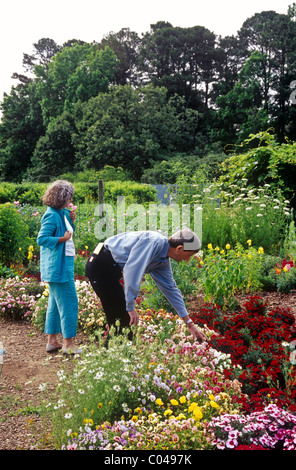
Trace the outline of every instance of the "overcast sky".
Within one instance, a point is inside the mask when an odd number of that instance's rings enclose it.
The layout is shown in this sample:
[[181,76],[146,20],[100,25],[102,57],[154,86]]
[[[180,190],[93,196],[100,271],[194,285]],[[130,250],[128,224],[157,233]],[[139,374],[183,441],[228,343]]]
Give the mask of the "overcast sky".
[[273,10],[279,13],[286,13],[293,0],[249,0],[245,1],[235,0],[189,0],[185,1],[159,0],[140,1],[136,0],[60,0],[15,0],[11,1],[3,0],[0,7],[1,15],[0,40],[1,61],[0,76],[0,102],[3,97],[3,92],[10,93],[11,86],[17,82],[10,77],[15,72],[20,73],[24,72],[22,65],[23,53],[31,54],[33,50],[33,44],[42,38],[50,38],[60,45],[71,39],[78,39],[90,42],[94,41],[98,42],[111,31],[117,32],[123,28],[129,28],[140,35],[150,30],[150,25],[159,21],[169,21],[173,26],[188,27],[199,25],[203,26],[218,35],[224,36],[236,34],[245,20],[251,17],[257,12]]

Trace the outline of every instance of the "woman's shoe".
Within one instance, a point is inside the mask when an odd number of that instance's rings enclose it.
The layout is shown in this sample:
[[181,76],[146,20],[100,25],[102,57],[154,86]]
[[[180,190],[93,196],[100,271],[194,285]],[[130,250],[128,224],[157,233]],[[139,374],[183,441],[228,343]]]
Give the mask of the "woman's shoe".
[[83,350],[81,349],[83,348],[77,348],[73,346],[67,347],[69,348],[63,347],[62,350],[63,354],[68,355],[66,354],[70,355],[81,354]]
[[46,347],[46,352],[50,353],[53,352],[60,350],[63,347],[59,345],[47,344]]

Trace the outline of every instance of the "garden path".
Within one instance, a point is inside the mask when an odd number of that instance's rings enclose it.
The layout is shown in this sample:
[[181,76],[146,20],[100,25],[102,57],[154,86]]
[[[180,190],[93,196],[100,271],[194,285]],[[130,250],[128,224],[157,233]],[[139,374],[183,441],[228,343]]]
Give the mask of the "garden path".
[[[49,354],[45,352],[46,335],[36,329],[30,322],[22,321],[4,321],[0,316],[0,340],[6,350],[2,372],[0,376],[0,450],[35,450],[40,449],[40,444],[36,438],[39,429],[43,424],[34,412],[37,408],[40,396],[39,385],[46,382],[53,384],[57,379],[56,373],[64,364],[64,357],[60,353]],[[85,343],[83,333],[78,333],[75,344]],[[33,423],[29,425],[31,417]]]

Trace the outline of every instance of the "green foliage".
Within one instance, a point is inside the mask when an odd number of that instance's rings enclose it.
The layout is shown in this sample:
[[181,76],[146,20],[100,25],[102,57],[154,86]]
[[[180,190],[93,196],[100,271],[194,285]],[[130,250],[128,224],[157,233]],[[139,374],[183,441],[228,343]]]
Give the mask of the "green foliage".
[[74,104],[78,101],[86,101],[101,92],[106,92],[110,82],[114,77],[116,69],[117,60],[113,51],[108,47],[100,51],[96,45],[87,43],[81,44],[76,43],[57,52],[49,63],[44,66],[39,65],[35,66],[35,72],[38,78],[37,85],[37,92],[40,98],[44,124],[48,126],[49,122],[63,113],[63,111],[71,111]]
[[16,264],[24,259],[27,253],[27,250],[31,240],[28,237],[28,227],[22,219],[21,215],[17,211],[15,207],[10,204],[4,204],[0,206],[0,251],[1,263],[9,267],[12,264]]
[[135,203],[143,204],[151,202],[157,202],[156,194],[156,190],[152,186],[130,181],[110,181],[105,183],[104,188],[104,196],[106,202],[112,204],[116,204],[118,196],[124,196],[126,204],[130,204]]
[[257,250],[251,246],[251,240],[249,240],[249,248],[245,249],[242,245],[238,244],[233,249],[228,243],[224,249],[217,246],[215,248],[209,243],[208,250],[204,252],[203,261],[199,283],[205,295],[205,301],[214,303],[224,308],[236,309],[237,303],[235,296],[238,292],[243,293],[255,292],[261,289],[260,275],[262,264],[263,250]]
[[67,173],[60,175],[60,178],[69,181],[73,183],[79,183],[84,182],[97,183],[100,178],[104,181],[118,181],[116,180],[122,181],[131,180],[129,173],[120,167],[116,168],[111,165],[105,165],[104,168],[98,171],[91,169],[86,170],[75,173],[71,171]]
[[195,173],[192,178],[180,176],[177,181],[178,190],[176,200],[180,204],[200,204],[202,208],[202,242],[204,247],[211,242],[215,246],[224,246],[229,242],[233,247],[237,243],[250,239],[257,248],[261,246],[269,253],[279,253],[281,243],[284,239],[287,228],[292,216],[290,202],[284,196],[280,189],[273,189],[268,183],[257,189],[248,185],[247,179],[241,179],[238,184],[222,183],[208,183],[201,174]]
[[224,173],[221,177],[221,181],[234,184],[238,184],[246,177],[250,186],[259,187],[265,183],[270,184],[273,189],[281,188],[285,195],[289,200],[294,194],[293,188],[295,184],[296,172],[296,143],[283,143],[281,144],[277,142],[275,136],[267,132],[260,132],[249,136],[238,148],[243,153],[238,153],[233,155],[222,164]]
[[[199,278],[200,270],[197,259],[194,256],[188,263],[171,261],[172,270],[175,281],[183,296],[185,303],[189,300],[189,296],[195,293],[197,290],[196,280]],[[163,309],[170,311],[172,310],[172,306],[158,288],[150,276],[146,274],[145,279],[140,292],[143,292],[142,305],[147,308],[152,308],[156,310]]]
[[122,168],[130,173],[133,179],[139,179],[144,169],[151,165],[151,161],[158,160],[165,151],[168,155],[178,146],[185,142],[187,136],[181,126],[193,120],[192,111],[187,110],[185,101],[181,98],[177,101],[167,99],[167,90],[163,88],[155,88],[151,86],[134,89],[128,85],[123,86],[111,87],[108,94],[101,93],[96,97],[83,104],[78,103],[75,109],[75,117],[77,124],[77,132],[73,139],[76,147],[77,168],[81,164],[81,169],[92,168],[99,170],[107,164]]
[[[217,145],[228,150],[250,135],[273,128],[278,141],[282,144],[288,139],[295,140],[296,109],[291,99],[294,90],[290,88],[295,75],[296,51],[296,23],[290,9],[286,15],[271,11],[257,13],[245,21],[236,36],[221,38],[201,25],[185,28],[162,21],[152,25],[150,31],[140,37],[128,28],[108,35],[100,43],[69,40],[62,47],[46,37],[37,42],[34,55],[24,54],[23,65],[30,76],[14,74],[20,83],[12,89],[10,95],[4,95],[0,128],[0,161],[1,179],[20,182],[24,179],[47,181],[61,173],[78,172],[93,168],[99,171],[107,164],[121,167],[137,180],[156,162],[186,153],[190,155],[207,155],[209,147]],[[292,187],[295,176],[293,154],[287,155],[291,150],[283,149],[283,155],[271,159],[269,170],[272,178],[282,180],[288,188]],[[173,179],[177,168],[169,169],[164,165],[165,178]],[[267,155],[258,151],[263,167]],[[153,178],[153,174],[147,174],[146,178]]]
[[210,181],[215,179],[221,175],[221,164],[226,158],[225,154],[218,148],[213,147],[213,150],[209,149],[208,153],[204,156],[199,154],[197,151],[195,155],[189,155],[180,154],[173,156],[159,162],[155,162],[152,166],[144,171],[141,180],[143,183],[158,184],[173,184],[177,182],[180,183],[180,178],[190,180],[195,178],[195,174],[199,178],[205,180]]
[[[121,181],[122,172],[118,170],[120,177],[118,180],[104,182],[104,202],[112,204],[116,204],[118,196],[125,196],[127,204],[138,203],[156,202],[156,190],[152,186],[131,181],[125,180]],[[6,183],[0,183],[0,203],[15,202],[24,205],[31,205],[40,206],[42,203],[42,197],[48,185],[44,183],[28,183],[22,184]],[[93,182],[78,181],[75,178],[73,185],[75,189],[74,200],[75,203],[93,202],[98,202],[98,181],[97,176],[100,177],[101,173],[97,173],[93,171]],[[110,169],[111,174],[116,170]],[[21,211],[24,212],[24,206]]]

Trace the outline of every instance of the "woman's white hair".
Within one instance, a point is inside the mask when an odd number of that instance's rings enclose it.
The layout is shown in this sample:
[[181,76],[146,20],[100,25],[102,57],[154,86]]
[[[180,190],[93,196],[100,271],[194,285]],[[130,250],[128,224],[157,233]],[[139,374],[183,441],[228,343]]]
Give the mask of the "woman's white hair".
[[58,209],[66,206],[72,200],[74,193],[74,186],[69,182],[65,180],[57,180],[50,185],[47,189],[45,193],[42,198],[43,203],[48,206]]

